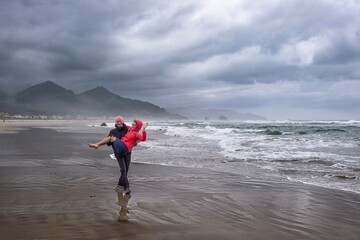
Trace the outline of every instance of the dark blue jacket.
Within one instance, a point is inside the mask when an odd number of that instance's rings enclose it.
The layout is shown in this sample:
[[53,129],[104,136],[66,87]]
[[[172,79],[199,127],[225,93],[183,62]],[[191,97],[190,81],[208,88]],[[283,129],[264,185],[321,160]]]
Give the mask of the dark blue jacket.
[[[109,136],[114,136],[119,139],[120,139],[128,132],[128,128],[125,123],[121,126],[123,127],[118,127],[115,123],[115,128],[110,130],[108,137]],[[111,143],[107,143],[108,146],[110,146],[113,144]]]

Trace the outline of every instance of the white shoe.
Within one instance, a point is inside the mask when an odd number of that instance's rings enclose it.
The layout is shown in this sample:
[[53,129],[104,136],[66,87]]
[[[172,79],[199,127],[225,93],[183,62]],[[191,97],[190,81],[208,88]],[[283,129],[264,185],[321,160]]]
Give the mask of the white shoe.
[[128,221],[128,219],[129,219],[127,215],[121,215],[118,217],[118,221]]

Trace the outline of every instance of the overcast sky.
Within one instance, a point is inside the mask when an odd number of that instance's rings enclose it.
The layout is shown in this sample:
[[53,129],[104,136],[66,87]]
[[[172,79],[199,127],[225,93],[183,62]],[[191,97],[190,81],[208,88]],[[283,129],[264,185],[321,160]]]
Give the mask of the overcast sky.
[[97,86],[103,86],[119,95],[151,102],[162,107],[191,106],[211,108],[223,108],[263,115],[269,119],[360,119],[360,0],[277,0],[265,1],[243,0],[206,0],[180,1],[148,0],[136,1],[132,0],[110,1],[103,0],[33,1],[0,0],[0,90],[13,93],[38,83],[50,80],[77,93],[85,91]]

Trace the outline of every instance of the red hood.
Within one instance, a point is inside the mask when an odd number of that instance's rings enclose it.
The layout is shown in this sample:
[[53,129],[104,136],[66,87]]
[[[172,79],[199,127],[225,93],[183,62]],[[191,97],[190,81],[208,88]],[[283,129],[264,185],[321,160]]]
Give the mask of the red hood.
[[134,120],[136,122],[136,126],[134,130],[132,131],[139,132],[142,127],[143,123],[141,120],[136,120],[138,119]]

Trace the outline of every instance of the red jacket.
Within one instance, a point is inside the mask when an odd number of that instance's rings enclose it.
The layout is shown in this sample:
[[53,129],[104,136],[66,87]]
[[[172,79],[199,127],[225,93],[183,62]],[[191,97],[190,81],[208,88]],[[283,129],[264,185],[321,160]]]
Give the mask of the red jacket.
[[130,127],[127,133],[121,139],[125,144],[128,150],[128,152],[131,152],[132,148],[136,145],[138,140],[141,141],[145,141],[146,139],[146,131],[144,131],[141,133],[139,133],[140,129],[141,129],[143,124],[142,121],[138,120],[135,120],[136,124],[136,128],[134,129],[133,129]]

